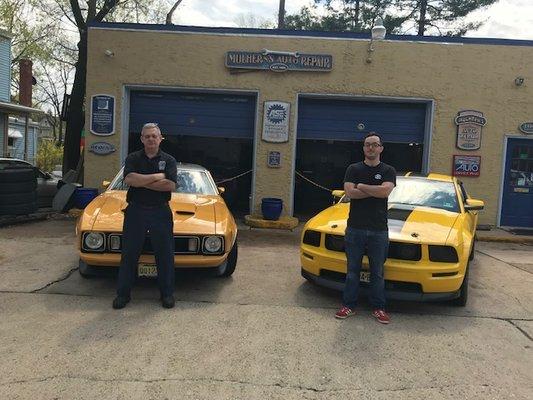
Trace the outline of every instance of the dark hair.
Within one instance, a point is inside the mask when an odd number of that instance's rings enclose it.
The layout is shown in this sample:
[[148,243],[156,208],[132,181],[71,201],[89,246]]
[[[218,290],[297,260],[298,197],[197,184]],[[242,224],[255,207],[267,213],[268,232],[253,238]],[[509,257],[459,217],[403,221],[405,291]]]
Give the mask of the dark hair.
[[371,131],[364,137],[363,142],[368,138],[374,136],[379,138],[379,140],[380,144],[384,143],[381,137],[378,133],[374,131]]

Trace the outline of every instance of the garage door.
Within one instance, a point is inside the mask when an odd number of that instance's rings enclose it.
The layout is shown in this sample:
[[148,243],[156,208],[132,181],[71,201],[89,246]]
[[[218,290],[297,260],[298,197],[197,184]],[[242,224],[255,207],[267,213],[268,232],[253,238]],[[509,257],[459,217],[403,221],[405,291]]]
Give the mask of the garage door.
[[375,131],[380,133],[386,143],[423,143],[424,137],[426,114],[426,103],[370,102],[372,101],[335,100],[308,98],[300,98],[298,112],[298,139],[338,140],[345,141],[359,140],[363,136],[370,131]]
[[132,91],[130,98],[130,132],[140,132],[144,122],[157,122],[166,135],[186,135],[210,137],[237,138],[253,138],[255,117],[255,96],[233,95],[226,94],[150,91]]

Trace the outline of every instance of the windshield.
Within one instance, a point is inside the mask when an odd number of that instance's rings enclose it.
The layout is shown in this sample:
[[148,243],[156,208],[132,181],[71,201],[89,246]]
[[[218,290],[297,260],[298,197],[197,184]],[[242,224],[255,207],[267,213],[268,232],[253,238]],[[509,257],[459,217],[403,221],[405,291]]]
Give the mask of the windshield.
[[[175,191],[176,193],[180,193],[204,195],[212,195],[219,194],[210,176],[205,171],[180,169],[178,167],[177,174],[177,187]],[[122,168],[109,186],[109,190],[126,190],[130,187],[123,181],[123,171]]]
[[447,182],[416,178],[403,178],[397,177],[397,185],[389,196],[388,202],[410,205],[423,206],[442,209],[455,212],[459,212],[459,207],[455,187],[452,182]]

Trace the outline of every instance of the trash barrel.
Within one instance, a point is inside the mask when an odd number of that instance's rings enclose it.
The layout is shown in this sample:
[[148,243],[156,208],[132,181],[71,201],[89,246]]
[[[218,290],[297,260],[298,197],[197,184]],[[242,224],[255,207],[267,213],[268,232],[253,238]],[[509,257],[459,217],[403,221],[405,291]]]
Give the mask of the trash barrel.
[[262,198],[261,209],[263,216],[264,220],[278,220],[281,214],[283,206],[283,201],[278,198]]
[[98,196],[98,188],[87,188],[79,187],[75,189],[74,200],[76,208],[82,209],[86,207],[94,198]]

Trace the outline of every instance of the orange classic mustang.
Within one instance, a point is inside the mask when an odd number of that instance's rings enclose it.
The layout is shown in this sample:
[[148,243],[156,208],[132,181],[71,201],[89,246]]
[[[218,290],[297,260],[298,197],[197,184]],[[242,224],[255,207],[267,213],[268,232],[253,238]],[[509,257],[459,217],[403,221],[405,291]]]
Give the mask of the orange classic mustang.
[[[224,188],[217,188],[209,171],[199,165],[178,163],[177,168],[178,185],[169,202],[174,218],[175,268],[214,268],[218,276],[227,277],[234,272],[237,261],[237,227],[234,219],[221,196]],[[107,190],[94,199],[84,210],[76,225],[77,243],[80,255],[79,268],[80,274],[85,277],[97,274],[98,270],[120,266],[122,242],[123,210],[127,207],[126,194],[128,187],[123,180],[122,168],[111,182],[104,182]],[[148,233],[138,265],[138,275],[152,277],[157,275],[151,241]]]

